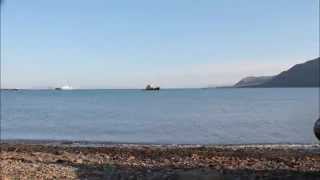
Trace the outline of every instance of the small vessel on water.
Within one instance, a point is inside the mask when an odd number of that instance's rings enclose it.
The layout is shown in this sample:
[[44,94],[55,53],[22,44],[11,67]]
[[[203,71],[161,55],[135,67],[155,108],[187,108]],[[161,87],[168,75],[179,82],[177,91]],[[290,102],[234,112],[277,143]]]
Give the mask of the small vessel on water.
[[151,84],[152,85],[148,84],[145,89],[147,91],[159,91],[160,89],[160,87],[159,86],[155,86]]
[[67,85],[60,87],[54,89],[57,90],[73,90],[73,88],[71,86]]

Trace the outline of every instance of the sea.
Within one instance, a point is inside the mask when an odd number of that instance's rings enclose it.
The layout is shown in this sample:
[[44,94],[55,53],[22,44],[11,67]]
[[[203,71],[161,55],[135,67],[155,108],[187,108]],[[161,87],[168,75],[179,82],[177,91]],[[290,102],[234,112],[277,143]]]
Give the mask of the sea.
[[313,127],[316,120],[320,117],[319,108],[319,88],[211,88],[207,89],[166,89],[158,91],[128,90],[67,90],[63,91],[51,90],[35,90],[1,91],[1,140],[52,140],[89,141],[120,143],[182,144],[259,144],[288,143],[309,144],[318,142],[313,133]]

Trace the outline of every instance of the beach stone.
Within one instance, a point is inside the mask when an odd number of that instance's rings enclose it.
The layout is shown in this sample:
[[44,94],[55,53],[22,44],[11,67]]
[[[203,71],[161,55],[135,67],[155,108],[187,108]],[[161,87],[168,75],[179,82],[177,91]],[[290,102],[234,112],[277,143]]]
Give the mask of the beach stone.
[[317,140],[320,140],[320,117],[316,122],[314,126],[314,132],[315,136],[319,139]]
[[77,158],[76,163],[81,164],[83,163],[83,160],[82,159],[78,159]]
[[130,161],[134,161],[136,158],[133,156],[131,156],[126,160]]

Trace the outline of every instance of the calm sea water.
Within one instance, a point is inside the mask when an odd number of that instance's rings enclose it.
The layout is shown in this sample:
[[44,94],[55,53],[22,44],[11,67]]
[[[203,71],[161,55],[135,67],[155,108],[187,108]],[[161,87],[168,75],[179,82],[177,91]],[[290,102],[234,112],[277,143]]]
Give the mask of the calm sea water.
[[83,90],[63,91],[41,90],[1,91],[1,138],[6,139],[82,140],[139,143],[214,144],[265,143],[313,143],[317,142],[313,134],[313,126],[315,121],[319,116],[319,88],[271,88],[269,89],[208,89],[164,90],[157,92],[147,92],[140,90]]

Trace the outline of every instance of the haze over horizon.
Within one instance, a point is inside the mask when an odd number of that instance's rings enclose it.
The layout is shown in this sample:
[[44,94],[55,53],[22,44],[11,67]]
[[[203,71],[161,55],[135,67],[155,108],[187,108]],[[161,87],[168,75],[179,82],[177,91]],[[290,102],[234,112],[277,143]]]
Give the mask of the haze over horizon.
[[136,1],[108,1],[98,0],[88,1],[74,0],[40,1],[32,0],[26,1],[6,0],[1,8],[1,88],[38,88],[57,87],[68,84],[76,88],[142,88],[149,83],[157,84],[164,88],[199,87],[230,85],[247,76],[275,75],[295,65],[318,57],[319,23],[319,0],[281,0],[257,1],[243,0],[235,1],[231,0],[217,1],[204,0],[200,1],[184,0],[151,2],[146,0]]

